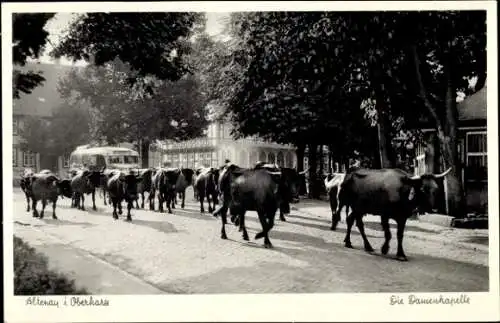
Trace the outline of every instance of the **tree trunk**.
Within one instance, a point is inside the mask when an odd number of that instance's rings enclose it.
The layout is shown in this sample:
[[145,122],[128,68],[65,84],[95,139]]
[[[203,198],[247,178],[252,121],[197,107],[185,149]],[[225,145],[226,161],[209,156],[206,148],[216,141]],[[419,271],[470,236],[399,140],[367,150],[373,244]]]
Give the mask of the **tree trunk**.
[[323,174],[324,172],[324,160],[323,149],[323,145],[319,145],[319,174]]
[[300,172],[304,170],[304,161],[305,149],[305,145],[303,144],[297,144],[296,154],[297,158],[297,172],[298,170]]
[[140,146],[141,152],[141,160],[142,168],[148,168],[149,166],[149,153],[150,141],[148,140],[141,140]]
[[[445,96],[446,110],[443,132],[438,134],[441,144],[441,151],[446,164],[445,168],[451,167],[452,169],[447,178],[448,201],[449,205],[448,211],[450,215],[459,218],[465,217],[466,213],[466,201],[460,177],[461,171],[461,165],[458,150],[458,112],[456,104],[456,92],[453,83],[453,69],[450,64],[452,57],[443,65],[447,83],[446,98]],[[451,52],[447,55],[451,56]]]
[[317,147],[319,147],[315,144],[309,144],[308,148],[309,170],[309,197],[311,198],[318,199],[320,194],[319,193],[319,188],[317,184],[317,164],[318,160]]
[[461,218],[465,216],[466,212],[466,204],[462,184],[460,179],[461,167],[458,154],[458,143],[456,138],[458,134],[458,113],[456,103],[456,92],[452,80],[452,66],[449,65],[452,61],[451,53],[446,53],[444,61],[444,69],[447,85],[445,100],[445,120],[441,121],[435,107],[431,103],[428,98],[426,89],[423,83],[420,68],[420,61],[415,44],[410,47],[410,54],[413,59],[416,80],[419,94],[436,125],[437,134],[440,144],[440,149],[445,162],[445,168],[451,167],[452,169],[446,178],[448,194],[448,201],[449,205],[448,214],[454,217]]
[[388,127],[389,127],[388,117],[386,113],[382,109],[378,109],[379,117],[377,128],[378,132],[378,140],[379,152],[380,164],[381,168],[393,168],[394,164],[393,163],[391,144],[391,140]]

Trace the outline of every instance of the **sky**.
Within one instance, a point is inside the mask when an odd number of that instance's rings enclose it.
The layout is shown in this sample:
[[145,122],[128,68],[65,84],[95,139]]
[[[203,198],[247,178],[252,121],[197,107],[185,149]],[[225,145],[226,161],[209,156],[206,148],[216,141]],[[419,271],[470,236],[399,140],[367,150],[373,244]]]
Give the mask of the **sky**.
[[[76,16],[76,14],[70,13],[57,13],[52,19],[48,21],[45,28],[49,33],[49,40],[46,46],[45,54],[40,57],[40,61],[44,63],[53,63],[54,61],[48,54],[56,44],[58,44],[66,31],[69,25]],[[206,15],[207,19],[206,26],[206,32],[212,36],[217,36],[221,34],[224,27],[223,19],[229,16],[229,13],[219,12],[207,12]],[[78,62],[75,64],[65,58],[61,58],[59,63],[66,65],[84,65],[84,62]]]

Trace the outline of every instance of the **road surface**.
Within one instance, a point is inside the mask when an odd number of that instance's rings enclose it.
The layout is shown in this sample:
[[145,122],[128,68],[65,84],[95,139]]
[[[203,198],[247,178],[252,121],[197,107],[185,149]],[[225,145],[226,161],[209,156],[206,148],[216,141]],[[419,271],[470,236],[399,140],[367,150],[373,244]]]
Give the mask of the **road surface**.
[[395,261],[396,243],[394,228],[388,257],[382,256],[379,251],[383,243],[383,234],[379,227],[366,225],[368,238],[376,251],[370,255],[362,249],[362,240],[354,226],[352,236],[353,249],[344,248],[345,221],[341,222],[336,232],[329,231],[329,217],[316,217],[294,210],[286,222],[277,221],[269,236],[275,248],[264,249],[262,240],[254,240],[255,235],[261,229],[255,212],[247,212],[247,226],[251,241],[244,242],[239,231],[231,224],[226,227],[228,240],[220,239],[220,220],[207,213],[200,215],[198,203],[192,200],[192,191],[188,191],[184,211],[178,205],[172,214],[132,209],[132,223],[125,222],[125,216],[113,221],[110,206],[104,206],[101,197],[96,200],[98,211],[91,210],[91,198],[86,198],[86,211],[71,209],[69,199],[58,200],[57,216],[59,220],[51,220],[52,207],[47,207],[44,220],[33,218],[31,213],[26,212],[26,202],[22,193],[17,187],[14,191],[14,233],[48,256],[52,266],[76,279],[77,283],[94,293],[119,294],[196,293],[285,293],[366,292],[466,292],[488,291],[488,254],[483,251],[463,248],[444,243],[405,237],[404,246],[409,262]]

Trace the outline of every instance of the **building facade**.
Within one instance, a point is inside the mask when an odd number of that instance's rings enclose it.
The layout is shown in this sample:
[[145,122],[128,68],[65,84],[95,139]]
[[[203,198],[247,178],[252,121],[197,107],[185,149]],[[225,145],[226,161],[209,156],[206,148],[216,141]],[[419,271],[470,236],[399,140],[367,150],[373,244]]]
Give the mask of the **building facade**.
[[63,101],[58,91],[58,81],[70,71],[73,67],[56,64],[48,64],[28,63],[24,66],[16,66],[16,69],[23,71],[42,71],[45,80],[43,84],[37,87],[29,94],[21,93],[20,98],[13,100],[13,154],[12,156],[14,184],[18,184],[21,174],[25,168],[31,168],[37,171],[44,169],[49,169],[57,173],[61,176],[65,176],[69,165],[69,155],[65,156],[51,156],[22,150],[21,145],[23,139],[21,135],[27,117],[34,117],[50,121],[54,109],[61,105]]
[[154,167],[161,165],[166,165],[170,167],[184,167],[188,168],[207,167],[218,167],[224,164],[225,158],[242,167],[249,167],[254,165],[258,161],[265,161],[271,163],[275,163],[283,167],[296,167],[297,163],[295,149],[292,145],[282,145],[262,140],[258,138],[249,138],[234,140],[230,134],[232,129],[230,123],[217,122],[213,122],[209,125],[204,137],[194,139],[181,142],[169,142],[163,143],[157,148],[152,148],[149,154],[150,161],[149,166]]
[[[472,212],[483,213],[487,212],[488,196],[487,155],[487,112],[486,97],[487,89],[485,85],[483,88],[474,94],[457,104],[459,116],[458,149],[462,169],[461,178],[462,184],[465,191],[467,202],[468,212]],[[439,143],[434,129],[421,129],[425,134],[425,139],[423,144],[417,145],[415,156],[415,174],[420,175],[427,173],[436,173],[444,171],[446,167],[443,158],[440,154]],[[446,195],[446,186],[444,189]]]

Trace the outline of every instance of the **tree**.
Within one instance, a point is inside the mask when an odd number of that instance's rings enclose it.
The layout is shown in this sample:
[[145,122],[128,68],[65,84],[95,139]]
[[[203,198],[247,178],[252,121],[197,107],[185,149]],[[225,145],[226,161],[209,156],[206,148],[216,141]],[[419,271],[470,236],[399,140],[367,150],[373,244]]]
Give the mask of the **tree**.
[[131,88],[126,79],[135,73],[123,62],[116,60],[101,67],[89,66],[79,71],[75,71],[62,80],[59,87],[61,94],[65,97],[73,96],[79,102],[87,102],[92,108],[93,140],[114,144],[125,141],[137,143],[141,151],[143,166],[147,168],[149,145],[156,139],[184,140],[201,135],[207,124],[205,107],[206,103],[205,96],[201,93],[199,81],[194,75],[187,75],[176,81],[162,81],[155,78],[139,78]]
[[[28,116],[24,119],[23,127],[19,130],[22,139],[20,146],[22,150],[38,153],[43,157],[49,159],[55,159],[74,150],[77,146],[88,142],[90,129],[89,126],[89,110],[76,104],[66,101],[65,103],[55,109],[51,117],[43,118]],[[48,163],[53,165],[53,162]]]
[[167,13],[89,13],[81,15],[69,26],[69,32],[59,45],[50,53],[55,57],[67,56],[75,60],[83,59],[99,66],[117,59],[129,65],[132,71],[137,72],[129,78],[132,83],[145,76],[154,76],[162,80],[178,80],[191,69],[185,63],[184,56],[189,53],[190,48],[188,40],[197,29],[204,28],[205,21],[203,13],[185,12],[171,12]]
[[28,58],[37,59],[43,50],[47,41],[48,33],[44,28],[45,24],[56,14],[52,13],[13,13],[13,61],[14,65],[13,72],[13,95],[15,99],[19,98],[21,93],[29,94],[37,86],[41,84],[45,81],[44,77],[38,72],[29,71],[23,72],[16,68],[16,65],[24,66]]

